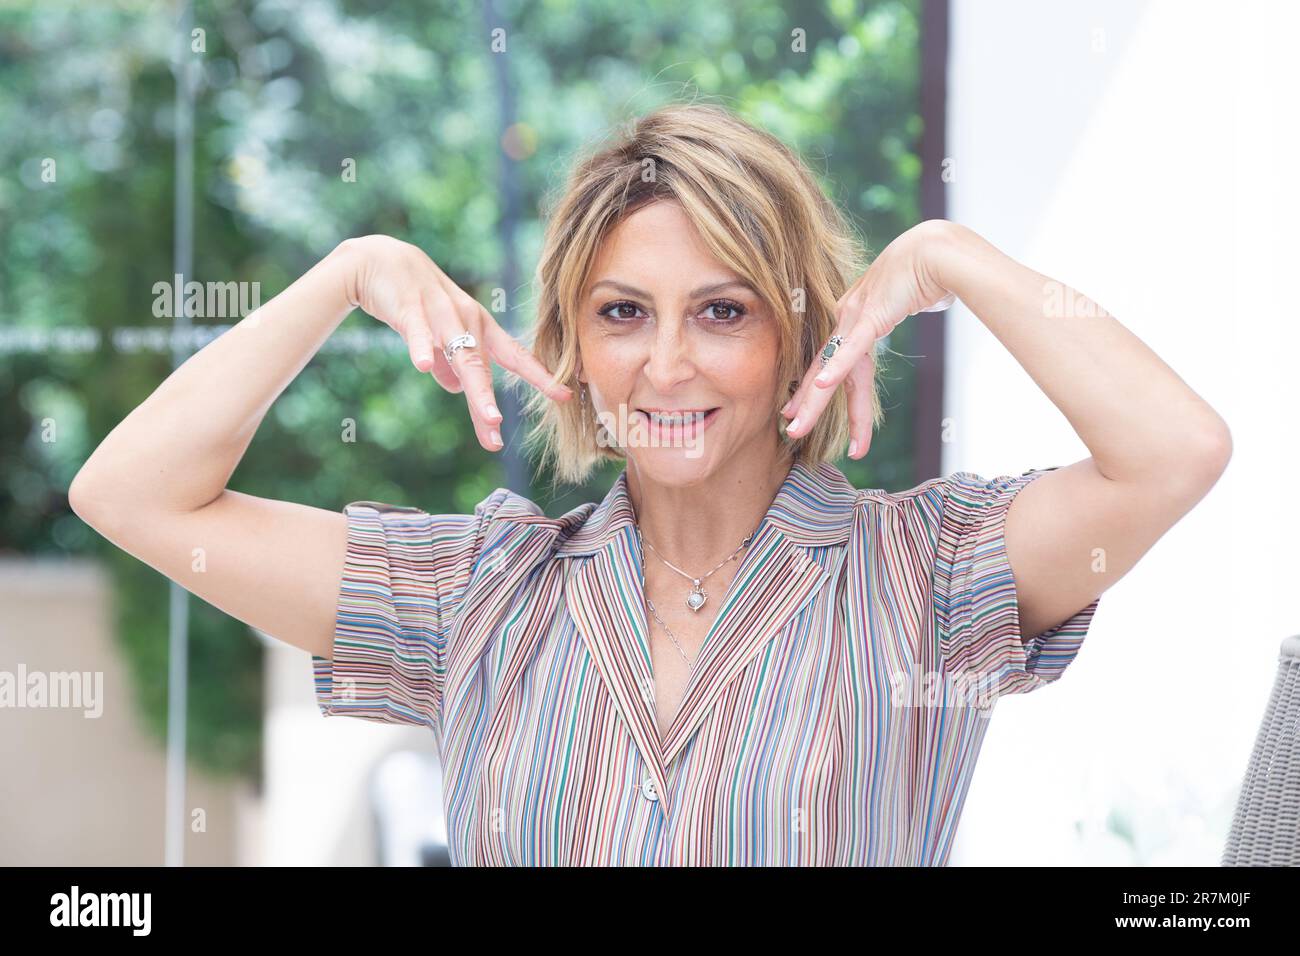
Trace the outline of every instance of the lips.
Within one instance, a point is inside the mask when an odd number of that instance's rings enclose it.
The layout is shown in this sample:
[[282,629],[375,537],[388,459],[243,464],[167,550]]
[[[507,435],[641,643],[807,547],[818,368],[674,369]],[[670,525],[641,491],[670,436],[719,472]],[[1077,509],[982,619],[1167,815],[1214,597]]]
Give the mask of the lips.
[[717,416],[720,409],[715,407],[710,409],[676,410],[653,410],[656,414],[677,415],[677,420],[656,419],[652,414],[652,410],[636,409],[645,427],[650,435],[668,439],[679,439],[702,432]]

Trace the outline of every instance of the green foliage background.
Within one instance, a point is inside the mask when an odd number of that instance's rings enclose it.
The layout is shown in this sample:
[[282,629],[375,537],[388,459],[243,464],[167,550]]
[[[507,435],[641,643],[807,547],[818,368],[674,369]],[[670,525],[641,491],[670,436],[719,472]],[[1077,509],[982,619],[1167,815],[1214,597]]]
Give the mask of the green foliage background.
[[[204,31],[195,143],[195,275],[197,281],[258,282],[265,302],[346,236],[385,231],[421,245],[458,283],[486,302],[506,269],[498,237],[501,137],[496,56],[504,56],[515,100],[521,287],[510,291],[511,320],[518,329],[529,322],[529,280],[541,233],[539,202],[561,181],[571,155],[625,119],[669,100],[698,96],[726,103],[798,148],[856,223],[874,253],[919,219],[919,0],[706,4],[695,2],[495,2],[495,20],[477,2],[385,2],[198,2],[193,23]],[[153,285],[172,276],[174,8],[167,4],[12,4],[0,14],[0,321],[10,328],[96,327],[104,336],[99,349],[76,353],[0,350],[0,550],[31,554],[97,554],[113,575],[117,632],[134,674],[141,712],[161,740],[165,724],[167,581],[148,566],[100,538],[67,509],[67,484],[99,440],[171,372],[170,354],[116,350],[113,328],[171,324],[152,315]],[[355,499],[383,500],[438,511],[466,511],[504,481],[501,461],[477,445],[462,402],[413,369],[394,335],[391,349],[321,351],[273,407],[230,485],[240,491],[335,509]],[[215,772],[256,774],[260,759],[261,649],[244,625],[192,598],[189,751],[195,763]],[[913,476],[910,444],[913,385],[910,364],[894,359],[885,396],[887,422],[866,461],[840,464],[858,486],[903,487]],[[616,469],[586,487],[540,502],[551,515],[603,494]],[[909,355],[910,324],[891,336],[891,350]],[[490,52],[491,27],[505,25],[507,53]],[[340,441],[341,421],[357,421],[357,443]],[[56,160],[57,181],[40,179],[45,158]],[[356,160],[356,183],[340,177],[345,158]],[[358,313],[340,331],[377,326]],[[806,53],[791,49],[795,30],[804,30]]]

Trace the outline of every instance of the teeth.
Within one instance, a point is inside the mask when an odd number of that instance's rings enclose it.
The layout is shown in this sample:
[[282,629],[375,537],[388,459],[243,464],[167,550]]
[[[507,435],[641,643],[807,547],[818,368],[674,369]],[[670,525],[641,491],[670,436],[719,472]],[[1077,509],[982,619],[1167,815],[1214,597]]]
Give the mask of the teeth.
[[668,413],[648,412],[651,421],[657,424],[668,425],[682,425],[686,423],[701,420],[705,413],[701,412],[687,413]]
[[646,413],[655,425],[683,425],[691,421],[702,421],[705,416],[705,412],[699,411],[677,412],[664,412],[652,411]]

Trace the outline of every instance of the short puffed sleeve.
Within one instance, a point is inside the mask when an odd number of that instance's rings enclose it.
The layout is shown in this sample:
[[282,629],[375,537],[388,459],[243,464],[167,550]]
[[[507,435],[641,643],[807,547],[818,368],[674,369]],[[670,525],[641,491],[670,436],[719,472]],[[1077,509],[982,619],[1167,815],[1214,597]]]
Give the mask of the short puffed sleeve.
[[947,673],[960,676],[971,690],[986,699],[1033,690],[1058,679],[1079,652],[1101,598],[1097,598],[1060,623],[1025,641],[1021,637],[1017,591],[1003,535],[1008,511],[1017,494],[1031,482],[1059,466],[1029,470],[1020,475],[986,478],[971,472],[960,472],[926,485],[925,505],[939,509],[932,581],[935,618],[941,656]]
[[473,514],[431,514],[418,509],[368,501],[351,502],[343,510],[348,520],[345,562],[338,596],[332,658],[312,657],[317,704],[324,716],[350,716],[390,723],[422,725],[433,729],[441,706],[449,629],[482,547],[487,524],[510,493],[500,487],[476,506]]

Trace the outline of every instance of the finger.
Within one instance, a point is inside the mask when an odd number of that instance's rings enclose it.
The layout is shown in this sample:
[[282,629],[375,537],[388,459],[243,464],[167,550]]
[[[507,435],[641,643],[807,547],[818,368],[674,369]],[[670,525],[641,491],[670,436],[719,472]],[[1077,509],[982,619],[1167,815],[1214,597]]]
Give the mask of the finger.
[[475,346],[458,349],[453,357],[451,365],[464,389],[467,405],[478,440],[486,450],[497,451],[503,446],[499,430],[502,415],[497,407],[492,383],[490,367],[484,357],[476,305],[471,300],[454,302],[444,289],[436,288],[429,293],[430,305],[439,317],[438,324],[443,348],[458,335],[469,331],[479,342]]
[[405,311],[402,325],[412,362],[418,370],[432,375],[443,388],[454,394],[464,390],[435,340],[428,308],[421,302]]
[[835,312],[838,328],[836,334],[845,335],[844,329],[851,329],[856,323],[870,297],[868,279],[873,278],[869,267],[844,293],[836,302]]
[[436,332],[434,309],[422,297],[403,306],[393,327],[399,332],[408,346],[408,351],[415,367],[422,372],[430,373],[443,388],[452,393],[460,393],[463,388],[455,372],[448,363],[438,342],[438,336]]
[[[835,312],[837,323],[834,334],[845,337],[854,317],[860,311],[857,307],[858,297],[865,287],[866,273],[848,288],[836,302]],[[806,398],[815,378],[823,370],[819,359],[815,358],[803,378],[795,393],[781,410],[781,414],[788,420],[793,419]]]
[[799,385],[790,399],[782,409],[781,413],[787,420],[793,419],[812,385],[813,378],[820,369],[820,363],[816,359],[805,372]]
[[[835,312],[837,323],[835,334],[847,339],[848,331],[854,324],[854,318],[863,311],[868,271],[852,284],[836,302]],[[800,411],[819,378],[830,384],[834,384],[824,377],[825,369],[817,357],[808,370],[795,393],[781,410],[781,414],[789,421],[800,417]],[[845,352],[842,346],[832,360],[839,358]],[[806,431],[807,421],[800,421],[800,431]]]
[[498,426],[504,417],[497,407],[490,361],[484,342],[485,329],[482,317],[483,310],[479,303],[455,286],[452,291],[455,296],[453,301],[457,316],[465,329],[474,335],[477,343],[473,349],[464,350],[471,353],[467,367],[470,371],[470,388],[477,403],[479,412],[489,426]]
[[895,318],[885,311],[884,307],[872,301],[863,289],[847,296],[837,308],[842,327],[850,329],[848,335],[838,333],[847,340],[853,339],[854,349],[841,347],[814,377],[813,384],[818,389],[832,390],[842,382],[858,364],[863,355],[871,355],[877,343],[907,316]]
[[[824,344],[818,348],[817,355],[806,372],[796,392],[782,409],[782,414],[789,420],[793,421],[813,388],[817,377],[822,374],[824,368],[821,362],[821,354]],[[847,340],[852,324],[852,318],[855,313],[848,311],[847,303],[852,293],[851,289],[837,302],[836,311],[837,324],[834,334]],[[843,351],[844,345],[835,353],[838,354]]]
[[[787,425],[786,434],[792,438],[803,437],[811,430],[834,394],[834,387],[847,371],[846,364],[861,358],[870,346],[863,343],[869,338],[860,332],[864,325],[850,330],[829,364],[817,372],[813,378],[813,386],[806,391],[801,403],[797,408],[794,419]],[[832,383],[824,387],[818,382],[834,366],[844,370]]]
[[417,302],[405,308],[401,324],[411,360],[419,371],[427,373],[432,371],[435,364],[435,347],[432,333],[422,304]]
[[870,350],[854,367],[844,381],[846,391],[848,410],[850,439],[847,456],[855,461],[865,457],[870,445],[874,424],[873,415],[872,391],[875,369],[874,353]]
[[458,383],[458,391],[465,393],[472,424],[478,441],[488,450],[496,450],[497,443],[491,438],[496,423],[487,419],[486,408],[495,404],[491,398],[483,400],[481,380],[476,383],[469,371],[469,363],[462,356],[479,349],[459,348],[450,363],[446,359],[445,348],[454,338],[467,331],[478,337],[476,330],[468,326],[451,299],[442,288],[435,286],[424,293],[426,307],[443,362],[448,372]]
[[431,373],[437,382],[450,393],[459,394],[463,392],[464,388],[456,372],[448,361],[439,347],[435,359],[435,363]]
[[528,382],[556,401],[566,401],[574,395],[573,390],[560,382],[529,349],[503,329],[486,309],[482,309],[482,325],[487,349],[492,358],[504,368]]

